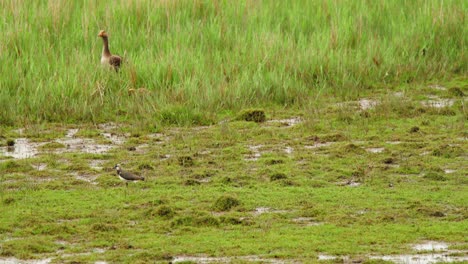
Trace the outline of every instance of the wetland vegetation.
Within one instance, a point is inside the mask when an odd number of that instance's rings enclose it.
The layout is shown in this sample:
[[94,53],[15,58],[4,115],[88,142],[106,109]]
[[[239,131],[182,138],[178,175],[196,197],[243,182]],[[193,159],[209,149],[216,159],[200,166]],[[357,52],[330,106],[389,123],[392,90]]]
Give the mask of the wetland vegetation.
[[[0,1],[0,55],[2,60],[0,89],[0,261],[35,260],[44,263],[221,263],[296,263],[391,262],[468,261],[467,155],[466,106],[468,89],[466,43],[466,1],[252,1],[118,1],[106,4],[94,1]],[[99,61],[102,42],[96,36],[101,28],[109,31],[111,48],[126,58],[120,73],[101,69]],[[147,180],[125,186],[112,168],[117,163]]]

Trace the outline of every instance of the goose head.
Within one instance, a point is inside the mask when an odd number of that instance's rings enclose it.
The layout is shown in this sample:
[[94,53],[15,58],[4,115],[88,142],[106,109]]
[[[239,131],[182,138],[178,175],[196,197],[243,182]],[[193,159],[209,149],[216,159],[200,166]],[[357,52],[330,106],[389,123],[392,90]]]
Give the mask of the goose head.
[[98,37],[104,38],[108,37],[108,35],[106,31],[105,30],[101,30],[98,35]]

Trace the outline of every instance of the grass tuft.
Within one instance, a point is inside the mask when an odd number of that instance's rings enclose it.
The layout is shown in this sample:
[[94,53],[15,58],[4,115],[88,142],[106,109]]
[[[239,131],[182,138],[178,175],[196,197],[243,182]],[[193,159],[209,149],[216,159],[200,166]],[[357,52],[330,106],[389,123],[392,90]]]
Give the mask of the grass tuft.
[[233,197],[229,196],[223,196],[219,198],[218,198],[215,203],[214,202],[213,209],[216,211],[228,211],[237,206],[240,205],[240,201],[237,199]]

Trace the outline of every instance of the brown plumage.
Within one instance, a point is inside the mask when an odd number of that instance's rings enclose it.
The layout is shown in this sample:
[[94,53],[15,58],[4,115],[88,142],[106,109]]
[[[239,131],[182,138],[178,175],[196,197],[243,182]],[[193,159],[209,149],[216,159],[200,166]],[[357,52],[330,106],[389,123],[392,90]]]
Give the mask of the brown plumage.
[[118,164],[114,166],[114,169],[116,169],[117,174],[121,180],[125,181],[127,186],[129,181],[144,181],[145,179],[144,177],[136,175],[130,172],[122,170],[120,164]]
[[99,38],[100,36],[103,40],[103,47],[101,60],[101,64],[105,66],[109,66],[113,68],[114,68],[117,72],[120,67],[122,63],[122,57],[121,57],[117,55],[112,55],[109,49],[108,37],[107,33],[103,30],[101,30],[98,35]]

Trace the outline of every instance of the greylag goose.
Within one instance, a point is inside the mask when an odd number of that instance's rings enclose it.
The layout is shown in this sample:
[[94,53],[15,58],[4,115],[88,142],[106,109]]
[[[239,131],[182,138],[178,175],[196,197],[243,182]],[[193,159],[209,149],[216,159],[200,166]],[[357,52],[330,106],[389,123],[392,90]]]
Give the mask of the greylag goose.
[[122,57],[121,57],[117,55],[112,55],[109,49],[108,36],[106,32],[107,31],[101,30],[98,35],[99,38],[100,36],[103,40],[103,47],[101,60],[101,64],[105,66],[109,66],[113,68],[114,68],[117,72],[120,67],[122,63]]

